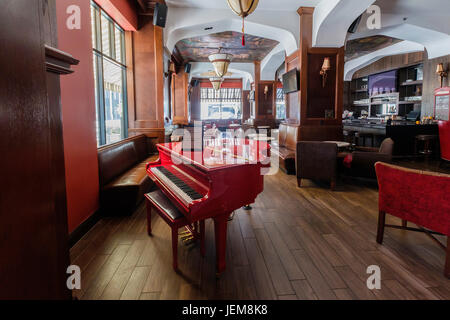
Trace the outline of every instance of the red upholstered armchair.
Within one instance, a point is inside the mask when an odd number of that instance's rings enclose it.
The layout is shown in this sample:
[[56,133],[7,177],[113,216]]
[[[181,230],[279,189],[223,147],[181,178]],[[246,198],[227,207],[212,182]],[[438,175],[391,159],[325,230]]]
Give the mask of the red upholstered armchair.
[[[383,240],[384,227],[390,227],[407,230],[424,232],[435,240],[446,252],[446,259],[444,273],[446,277],[450,278],[450,175],[413,170],[379,162],[375,164],[379,187],[379,218],[378,225],[377,242],[381,244]],[[402,219],[402,226],[386,225],[385,220],[386,213],[393,215]],[[433,237],[433,234],[441,234],[447,236],[447,247],[440,243],[437,239]],[[408,221],[416,224],[419,228],[411,228],[406,225]]]

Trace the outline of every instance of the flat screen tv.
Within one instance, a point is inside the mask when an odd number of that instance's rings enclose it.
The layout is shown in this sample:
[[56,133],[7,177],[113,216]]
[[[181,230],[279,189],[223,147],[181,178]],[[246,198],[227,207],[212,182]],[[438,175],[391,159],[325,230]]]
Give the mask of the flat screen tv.
[[299,91],[300,88],[299,73],[297,69],[293,69],[283,75],[283,93],[287,94],[290,93],[294,92]]
[[380,73],[369,76],[368,84],[369,94],[371,96],[386,93],[396,92],[397,84],[397,70],[394,70],[386,72]]

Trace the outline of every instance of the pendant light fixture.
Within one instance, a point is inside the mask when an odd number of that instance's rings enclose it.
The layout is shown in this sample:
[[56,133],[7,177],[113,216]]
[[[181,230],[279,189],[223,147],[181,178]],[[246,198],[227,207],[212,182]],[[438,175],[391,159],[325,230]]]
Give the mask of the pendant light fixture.
[[260,0],[227,0],[228,4],[233,11],[242,18],[243,21],[242,30],[243,35],[242,40],[242,46],[245,46],[245,18],[249,15],[254,12],[258,5],[259,1]]
[[210,81],[215,91],[221,90],[220,89],[222,84],[224,80],[223,78],[219,77],[212,77],[214,78],[210,78]]
[[220,48],[218,53],[210,55],[209,59],[212,63],[214,67],[217,77],[222,78],[227,74],[229,65],[233,57],[233,55],[224,53],[221,53],[222,48]]

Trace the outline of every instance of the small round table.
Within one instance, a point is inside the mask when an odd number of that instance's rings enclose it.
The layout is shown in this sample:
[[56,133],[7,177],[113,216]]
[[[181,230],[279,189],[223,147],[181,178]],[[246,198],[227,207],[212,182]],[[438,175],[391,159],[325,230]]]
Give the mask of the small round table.
[[337,144],[338,149],[343,149],[348,148],[352,145],[348,142],[340,141],[323,141],[329,143],[333,143]]

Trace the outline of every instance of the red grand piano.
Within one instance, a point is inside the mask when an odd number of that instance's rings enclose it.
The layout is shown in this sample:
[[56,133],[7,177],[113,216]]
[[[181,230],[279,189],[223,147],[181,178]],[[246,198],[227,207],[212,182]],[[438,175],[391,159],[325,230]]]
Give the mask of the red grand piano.
[[259,193],[263,192],[263,172],[265,168],[270,166],[270,147],[267,143],[260,141],[237,139],[219,141],[212,141],[200,151],[184,148],[182,142],[162,144],[157,145],[160,157],[158,161],[147,164],[147,174],[192,223],[198,221],[210,218],[214,219],[215,231],[216,252],[217,274],[223,273],[226,265],[225,259],[227,227],[227,222],[231,213],[240,207],[254,202]]

